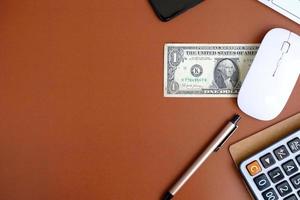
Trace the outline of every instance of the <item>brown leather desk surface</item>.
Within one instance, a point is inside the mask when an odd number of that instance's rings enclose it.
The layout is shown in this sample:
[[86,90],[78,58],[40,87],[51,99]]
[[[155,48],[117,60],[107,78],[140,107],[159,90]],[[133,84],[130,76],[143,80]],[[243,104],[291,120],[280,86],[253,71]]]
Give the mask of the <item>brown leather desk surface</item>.
[[[183,15],[168,23],[162,23],[157,19],[146,0],[106,1],[100,0],[42,0],[5,0],[0,2],[0,186],[0,200],[115,200],[119,199],[134,200],[153,200],[158,199],[233,114],[240,113],[235,99],[226,98],[220,99],[179,99],[163,97],[163,45],[168,42],[221,43],[258,43],[268,30],[275,27],[283,27],[300,34],[300,26],[253,0],[208,0]],[[229,144],[234,142],[300,111],[300,83],[299,81],[285,109],[278,118],[269,122],[261,122],[242,115],[241,127],[220,152],[212,156],[208,160],[177,195],[176,200],[202,199],[245,200],[250,199],[235,168],[228,151]]]

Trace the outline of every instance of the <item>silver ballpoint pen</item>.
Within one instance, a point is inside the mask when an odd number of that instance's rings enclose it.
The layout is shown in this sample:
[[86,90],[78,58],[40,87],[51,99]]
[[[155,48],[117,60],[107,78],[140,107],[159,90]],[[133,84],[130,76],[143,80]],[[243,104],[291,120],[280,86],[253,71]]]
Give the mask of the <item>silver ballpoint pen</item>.
[[179,190],[195,172],[203,163],[213,152],[217,152],[220,148],[228,139],[238,127],[237,124],[240,119],[240,115],[235,115],[222,130],[218,135],[209,145],[195,161],[181,177],[165,195],[162,200],[169,200],[173,198],[174,196]]

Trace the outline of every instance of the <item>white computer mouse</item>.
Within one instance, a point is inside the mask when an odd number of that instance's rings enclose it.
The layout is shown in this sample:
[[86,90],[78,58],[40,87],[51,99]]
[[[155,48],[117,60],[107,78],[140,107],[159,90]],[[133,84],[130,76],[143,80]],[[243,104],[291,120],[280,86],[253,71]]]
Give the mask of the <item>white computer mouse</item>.
[[287,30],[280,28],[276,28],[269,31],[264,38],[251,66],[241,87],[237,100],[239,108],[248,115],[260,120],[271,120],[278,116],[285,106],[299,76],[300,70],[300,36]]

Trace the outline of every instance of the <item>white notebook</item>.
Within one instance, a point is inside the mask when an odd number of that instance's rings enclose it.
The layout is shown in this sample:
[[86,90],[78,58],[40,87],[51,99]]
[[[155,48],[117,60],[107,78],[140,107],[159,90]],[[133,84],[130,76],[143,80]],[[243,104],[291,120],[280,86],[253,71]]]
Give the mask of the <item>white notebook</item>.
[[280,13],[294,21],[299,24],[300,24],[300,0],[257,0],[264,4]]

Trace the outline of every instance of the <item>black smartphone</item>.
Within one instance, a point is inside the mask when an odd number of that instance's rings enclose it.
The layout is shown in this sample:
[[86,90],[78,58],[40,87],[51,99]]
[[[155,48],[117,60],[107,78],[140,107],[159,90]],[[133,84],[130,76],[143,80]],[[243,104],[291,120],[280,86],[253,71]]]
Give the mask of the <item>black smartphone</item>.
[[178,15],[189,9],[202,2],[204,0],[149,0],[157,16],[163,21],[168,21]]

